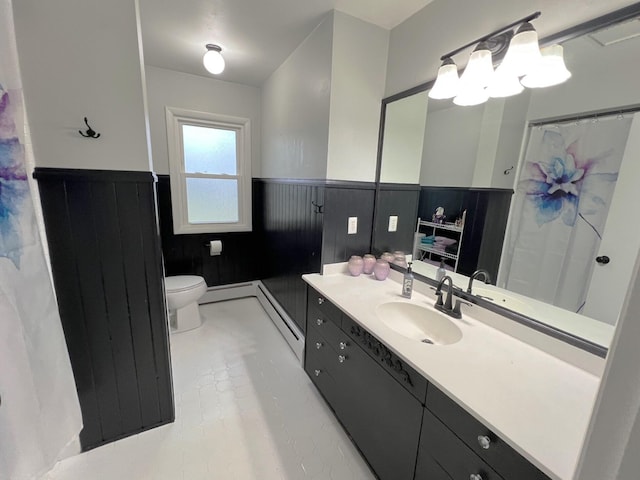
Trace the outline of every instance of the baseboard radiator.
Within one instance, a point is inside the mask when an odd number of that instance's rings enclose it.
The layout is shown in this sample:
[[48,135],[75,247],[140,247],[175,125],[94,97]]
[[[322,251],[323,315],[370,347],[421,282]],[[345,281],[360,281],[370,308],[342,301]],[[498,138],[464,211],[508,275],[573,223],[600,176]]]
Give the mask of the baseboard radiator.
[[256,297],[259,302],[265,311],[291,348],[301,363],[303,361],[304,341],[304,336],[302,332],[261,281],[255,281],[215,287],[210,287],[200,300],[199,305],[229,300],[251,297]]

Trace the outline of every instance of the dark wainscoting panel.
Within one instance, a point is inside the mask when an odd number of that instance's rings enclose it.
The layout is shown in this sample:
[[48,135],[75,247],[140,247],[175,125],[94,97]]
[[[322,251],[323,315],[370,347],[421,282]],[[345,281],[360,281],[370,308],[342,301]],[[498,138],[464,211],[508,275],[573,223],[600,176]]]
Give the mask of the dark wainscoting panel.
[[469,276],[479,268],[484,268],[489,271],[495,281],[497,274],[511,198],[513,191],[501,189],[478,189],[454,187],[421,187],[418,217],[429,220],[438,206],[444,207],[448,222],[462,215],[463,210],[467,210],[467,214],[458,267],[458,272]]
[[482,237],[482,241],[479,253],[477,268],[484,268],[492,274],[494,281],[497,277],[506,230],[509,212],[513,195],[513,191],[509,190],[496,190],[483,193],[482,197],[486,204],[486,212]]
[[258,243],[254,247],[259,255],[259,261],[263,269],[261,278],[267,288],[303,332],[305,331],[306,307],[306,285],[301,278],[302,273],[319,273],[321,266],[322,230],[323,223],[324,185],[319,182],[288,180],[254,179],[254,226],[259,236]]
[[[384,252],[402,251],[406,253],[411,253],[413,246],[413,242],[420,196],[420,185],[380,184],[376,205],[376,210],[372,246],[373,253],[378,256]],[[398,216],[397,232],[388,232],[389,217],[393,215]]]
[[[257,241],[256,226],[257,220],[254,213],[254,232],[237,232],[212,234],[189,234],[173,235],[173,221],[169,175],[158,175],[158,204],[161,242],[167,276],[188,274],[202,276],[209,287],[251,281],[261,278],[260,261],[262,251],[261,244]],[[207,244],[212,240],[221,240],[223,245],[223,253],[218,256],[211,256]],[[254,205],[256,195],[254,191]]]
[[[374,183],[368,184],[344,182],[340,185],[327,185],[325,192],[325,200],[322,253],[322,264],[347,261],[351,255],[363,255],[370,252],[371,246],[371,237],[373,226],[373,218],[375,187]],[[347,234],[348,217],[358,217],[357,234]]]
[[98,171],[37,168],[33,175],[38,181],[59,308],[82,410],[84,428],[79,437],[84,450],[175,420],[161,252],[156,218],[154,176],[149,172]]

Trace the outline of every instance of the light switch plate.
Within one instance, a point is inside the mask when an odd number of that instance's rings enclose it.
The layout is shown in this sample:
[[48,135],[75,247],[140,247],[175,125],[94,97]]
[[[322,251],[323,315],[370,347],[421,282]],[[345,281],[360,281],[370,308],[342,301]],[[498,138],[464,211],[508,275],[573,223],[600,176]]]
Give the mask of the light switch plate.
[[356,234],[357,232],[357,225],[358,217],[349,217],[348,220],[348,234]]
[[390,216],[389,215],[388,230],[390,232],[396,232],[397,228],[398,216],[394,215]]

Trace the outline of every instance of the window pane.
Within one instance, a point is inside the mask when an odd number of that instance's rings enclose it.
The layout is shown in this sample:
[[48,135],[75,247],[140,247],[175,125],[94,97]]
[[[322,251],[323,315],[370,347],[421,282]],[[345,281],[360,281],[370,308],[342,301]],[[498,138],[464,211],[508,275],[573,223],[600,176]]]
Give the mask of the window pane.
[[236,144],[236,131],[207,127],[188,125],[182,125],[185,172],[192,173],[224,174],[237,175]]
[[238,179],[187,178],[187,199],[188,221],[190,224],[199,223],[236,223],[239,221],[238,210]]

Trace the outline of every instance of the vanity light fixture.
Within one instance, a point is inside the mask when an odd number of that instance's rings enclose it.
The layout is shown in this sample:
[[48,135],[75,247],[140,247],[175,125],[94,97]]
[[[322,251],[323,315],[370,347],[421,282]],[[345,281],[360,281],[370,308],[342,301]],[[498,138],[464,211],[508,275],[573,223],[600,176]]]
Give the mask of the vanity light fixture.
[[[540,88],[555,85],[567,80],[571,75],[564,64],[561,46],[555,45],[541,51],[539,47],[537,33],[531,22],[540,16],[541,12],[536,12],[446,54],[441,57],[442,63],[433,87],[428,95],[434,99],[444,99],[453,98],[455,104],[464,106],[481,104],[491,97],[507,97],[521,93],[526,88]],[[463,73],[459,79],[455,63],[452,57],[473,45],[476,46]],[[502,62],[494,72],[493,68],[492,53],[503,52],[510,38],[509,46]],[[511,34],[514,27],[518,27],[514,35]]]
[[221,47],[217,45],[213,44],[207,44],[206,47],[207,51],[203,57],[203,65],[207,71],[213,74],[219,74],[223,72],[225,68],[225,61],[221,53]]

